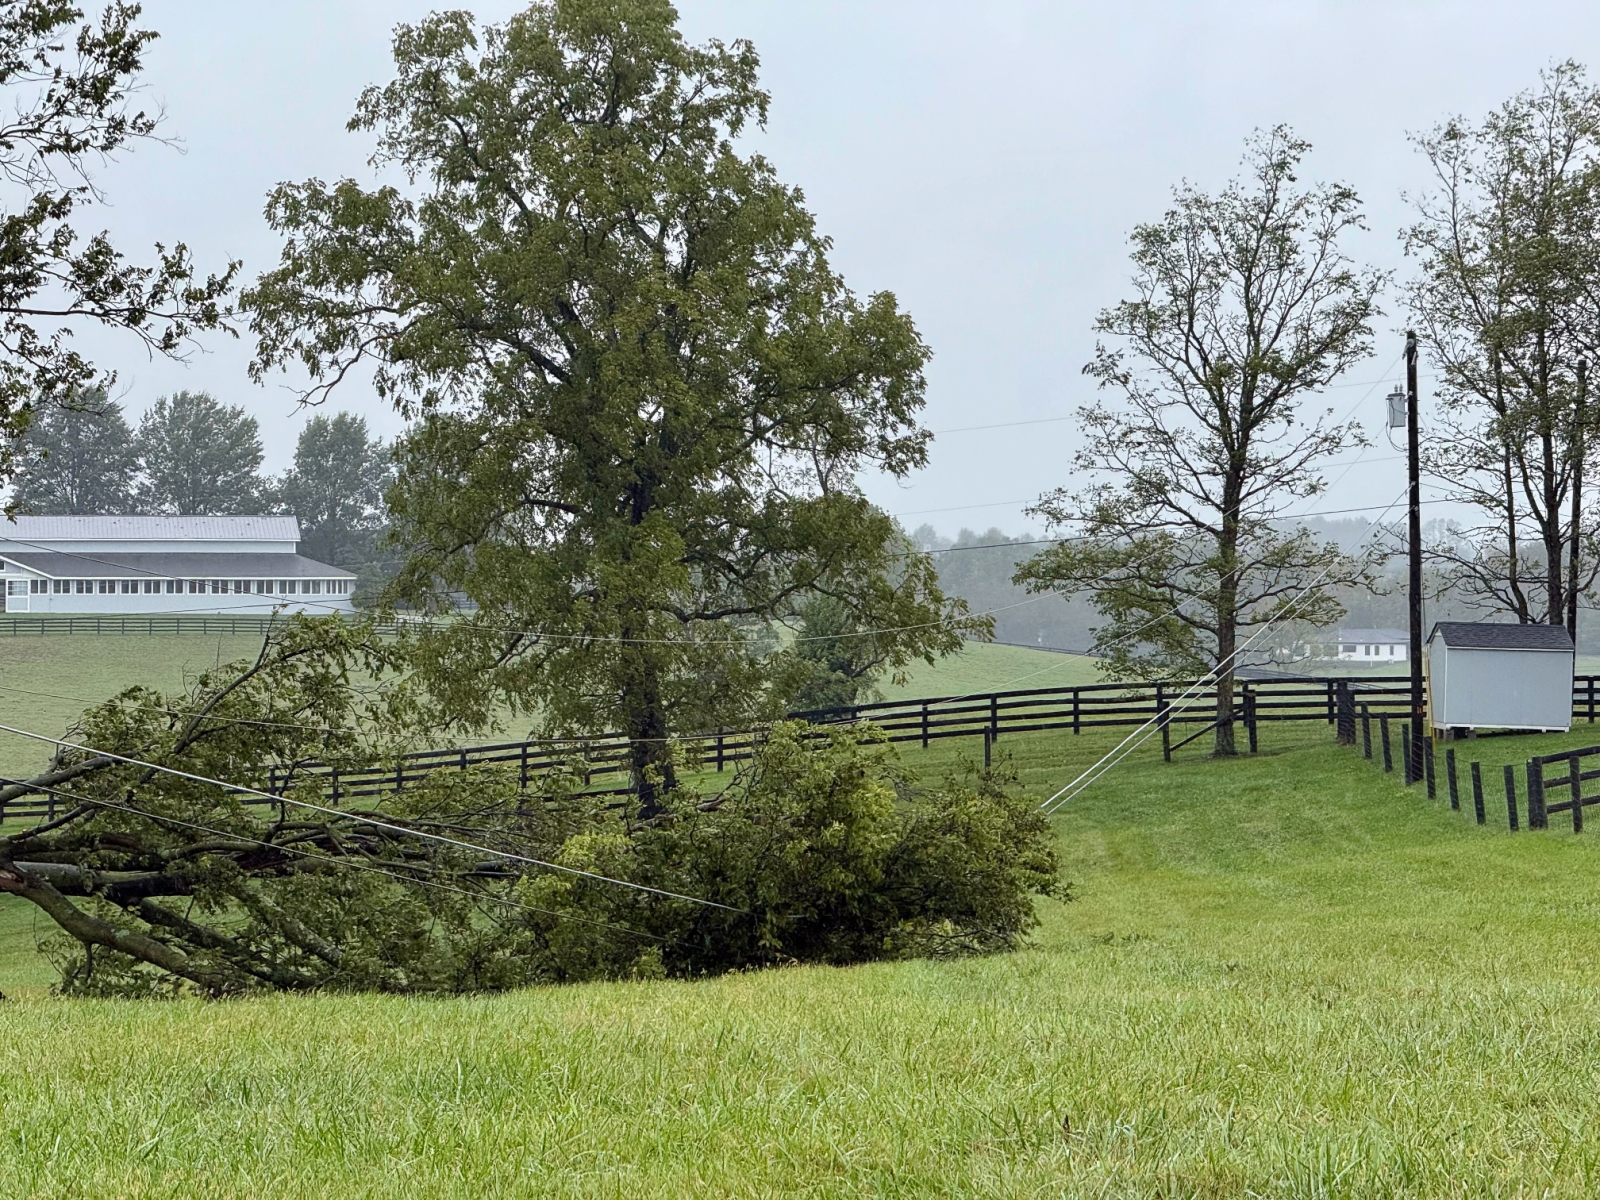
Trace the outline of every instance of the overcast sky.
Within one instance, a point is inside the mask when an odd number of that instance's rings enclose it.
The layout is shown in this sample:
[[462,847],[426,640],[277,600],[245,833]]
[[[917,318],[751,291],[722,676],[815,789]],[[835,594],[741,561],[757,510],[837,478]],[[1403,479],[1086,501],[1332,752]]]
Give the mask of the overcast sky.
[[[1179,179],[1215,188],[1234,173],[1244,137],[1254,128],[1285,121],[1314,145],[1306,175],[1352,183],[1365,201],[1373,230],[1354,250],[1369,263],[1405,271],[1395,235],[1408,216],[1402,194],[1427,184],[1406,136],[1457,112],[1477,119],[1562,57],[1600,65],[1600,3],[1586,2],[1064,3],[831,0],[686,0],[679,7],[690,40],[748,38],[756,44],[773,104],[769,128],[749,139],[806,198],[835,245],[834,262],[857,292],[895,291],[933,349],[927,422],[938,436],[929,469],[908,481],[867,480],[868,493],[911,526],[1025,529],[1024,503],[1069,479],[1076,408],[1092,397],[1081,368],[1093,350],[1093,314],[1127,292],[1127,233],[1135,222],[1158,218]],[[241,257],[247,279],[275,263],[278,245],[261,218],[264,194],[278,180],[365,175],[366,141],[343,130],[360,87],[387,78],[390,28],[437,7],[408,0],[275,0],[271,4],[146,0],[146,20],[163,35],[148,59],[147,82],[183,152],[147,145],[102,176],[112,204],[96,213],[130,253],[153,241],[187,240],[203,265]],[[131,411],[176,388],[206,389],[260,417],[271,471],[287,464],[303,416],[283,386],[254,387],[245,376],[249,342],[213,337],[187,366],[148,361],[126,340],[87,335],[82,342],[120,372]],[[1403,471],[1377,430],[1402,324],[1391,302],[1375,362],[1354,369],[1328,403],[1365,421],[1380,442],[1358,466],[1331,468],[1336,486],[1315,510],[1384,503],[1403,485]],[[333,399],[391,435],[399,426],[371,394],[355,388]],[[479,3],[483,19],[503,19],[517,4]]]

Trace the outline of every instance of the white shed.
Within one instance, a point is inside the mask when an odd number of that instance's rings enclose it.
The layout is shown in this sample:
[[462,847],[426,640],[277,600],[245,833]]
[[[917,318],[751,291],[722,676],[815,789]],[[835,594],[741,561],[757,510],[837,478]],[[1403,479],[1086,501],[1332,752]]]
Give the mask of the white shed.
[[1430,723],[1438,731],[1486,728],[1502,729],[1566,731],[1571,725],[1574,647],[1565,627],[1552,625],[1455,622],[1436,622],[1425,645]]

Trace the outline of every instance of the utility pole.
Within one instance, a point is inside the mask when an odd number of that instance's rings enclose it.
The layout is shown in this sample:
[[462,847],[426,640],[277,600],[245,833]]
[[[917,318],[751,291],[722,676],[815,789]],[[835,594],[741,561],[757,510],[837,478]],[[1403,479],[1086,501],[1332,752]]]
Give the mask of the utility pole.
[[1407,330],[1405,346],[1407,409],[1409,498],[1409,648],[1411,697],[1410,742],[1405,782],[1410,785],[1422,777],[1424,726],[1422,600],[1422,547],[1421,542],[1419,432],[1417,367],[1418,349],[1415,332]]
[[1587,431],[1586,426],[1587,359],[1580,356],[1576,363],[1578,388],[1576,397],[1572,439],[1573,470],[1571,483],[1572,495],[1570,544],[1566,622],[1569,635],[1576,646],[1580,560],[1580,535],[1582,511],[1582,490]]

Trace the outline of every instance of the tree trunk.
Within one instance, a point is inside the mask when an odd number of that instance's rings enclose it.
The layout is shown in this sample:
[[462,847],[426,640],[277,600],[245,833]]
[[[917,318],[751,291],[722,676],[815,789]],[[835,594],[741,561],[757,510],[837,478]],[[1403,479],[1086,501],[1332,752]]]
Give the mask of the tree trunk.
[[1239,531],[1238,510],[1242,489],[1242,471],[1236,469],[1230,476],[1224,489],[1224,506],[1218,547],[1219,583],[1216,614],[1217,652],[1216,687],[1216,725],[1213,756],[1221,758],[1237,755],[1233,715],[1238,628],[1238,575],[1237,556]]
[[663,798],[678,786],[670,747],[668,723],[661,694],[659,668],[649,645],[634,641],[622,648],[622,681],[621,698],[625,731],[629,738],[629,765],[641,819],[649,819],[661,813]]
[[0,863],[0,891],[27,899],[44,911],[64,930],[86,946],[100,945],[123,953],[192,982],[214,996],[225,994],[234,988],[232,982],[225,974],[207,969],[185,954],[141,933],[122,929],[76,907],[52,884],[12,863]]

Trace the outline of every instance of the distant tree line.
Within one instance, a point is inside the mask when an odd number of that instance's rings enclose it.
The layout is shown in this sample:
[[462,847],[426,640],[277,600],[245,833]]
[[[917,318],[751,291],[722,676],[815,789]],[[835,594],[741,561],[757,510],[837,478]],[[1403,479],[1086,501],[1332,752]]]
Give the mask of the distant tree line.
[[258,422],[240,406],[225,405],[204,392],[180,391],[157,400],[132,429],[121,405],[97,389],[65,403],[38,408],[13,450],[17,473],[13,501],[16,512],[35,514],[126,514],[223,515],[288,512],[300,519],[302,552],[315,559],[354,570],[374,565],[381,553],[379,538],[387,523],[383,493],[394,477],[390,446],[370,435],[364,418],[346,412],[312,416],[300,433],[292,466],[278,477],[261,474],[263,455]]

